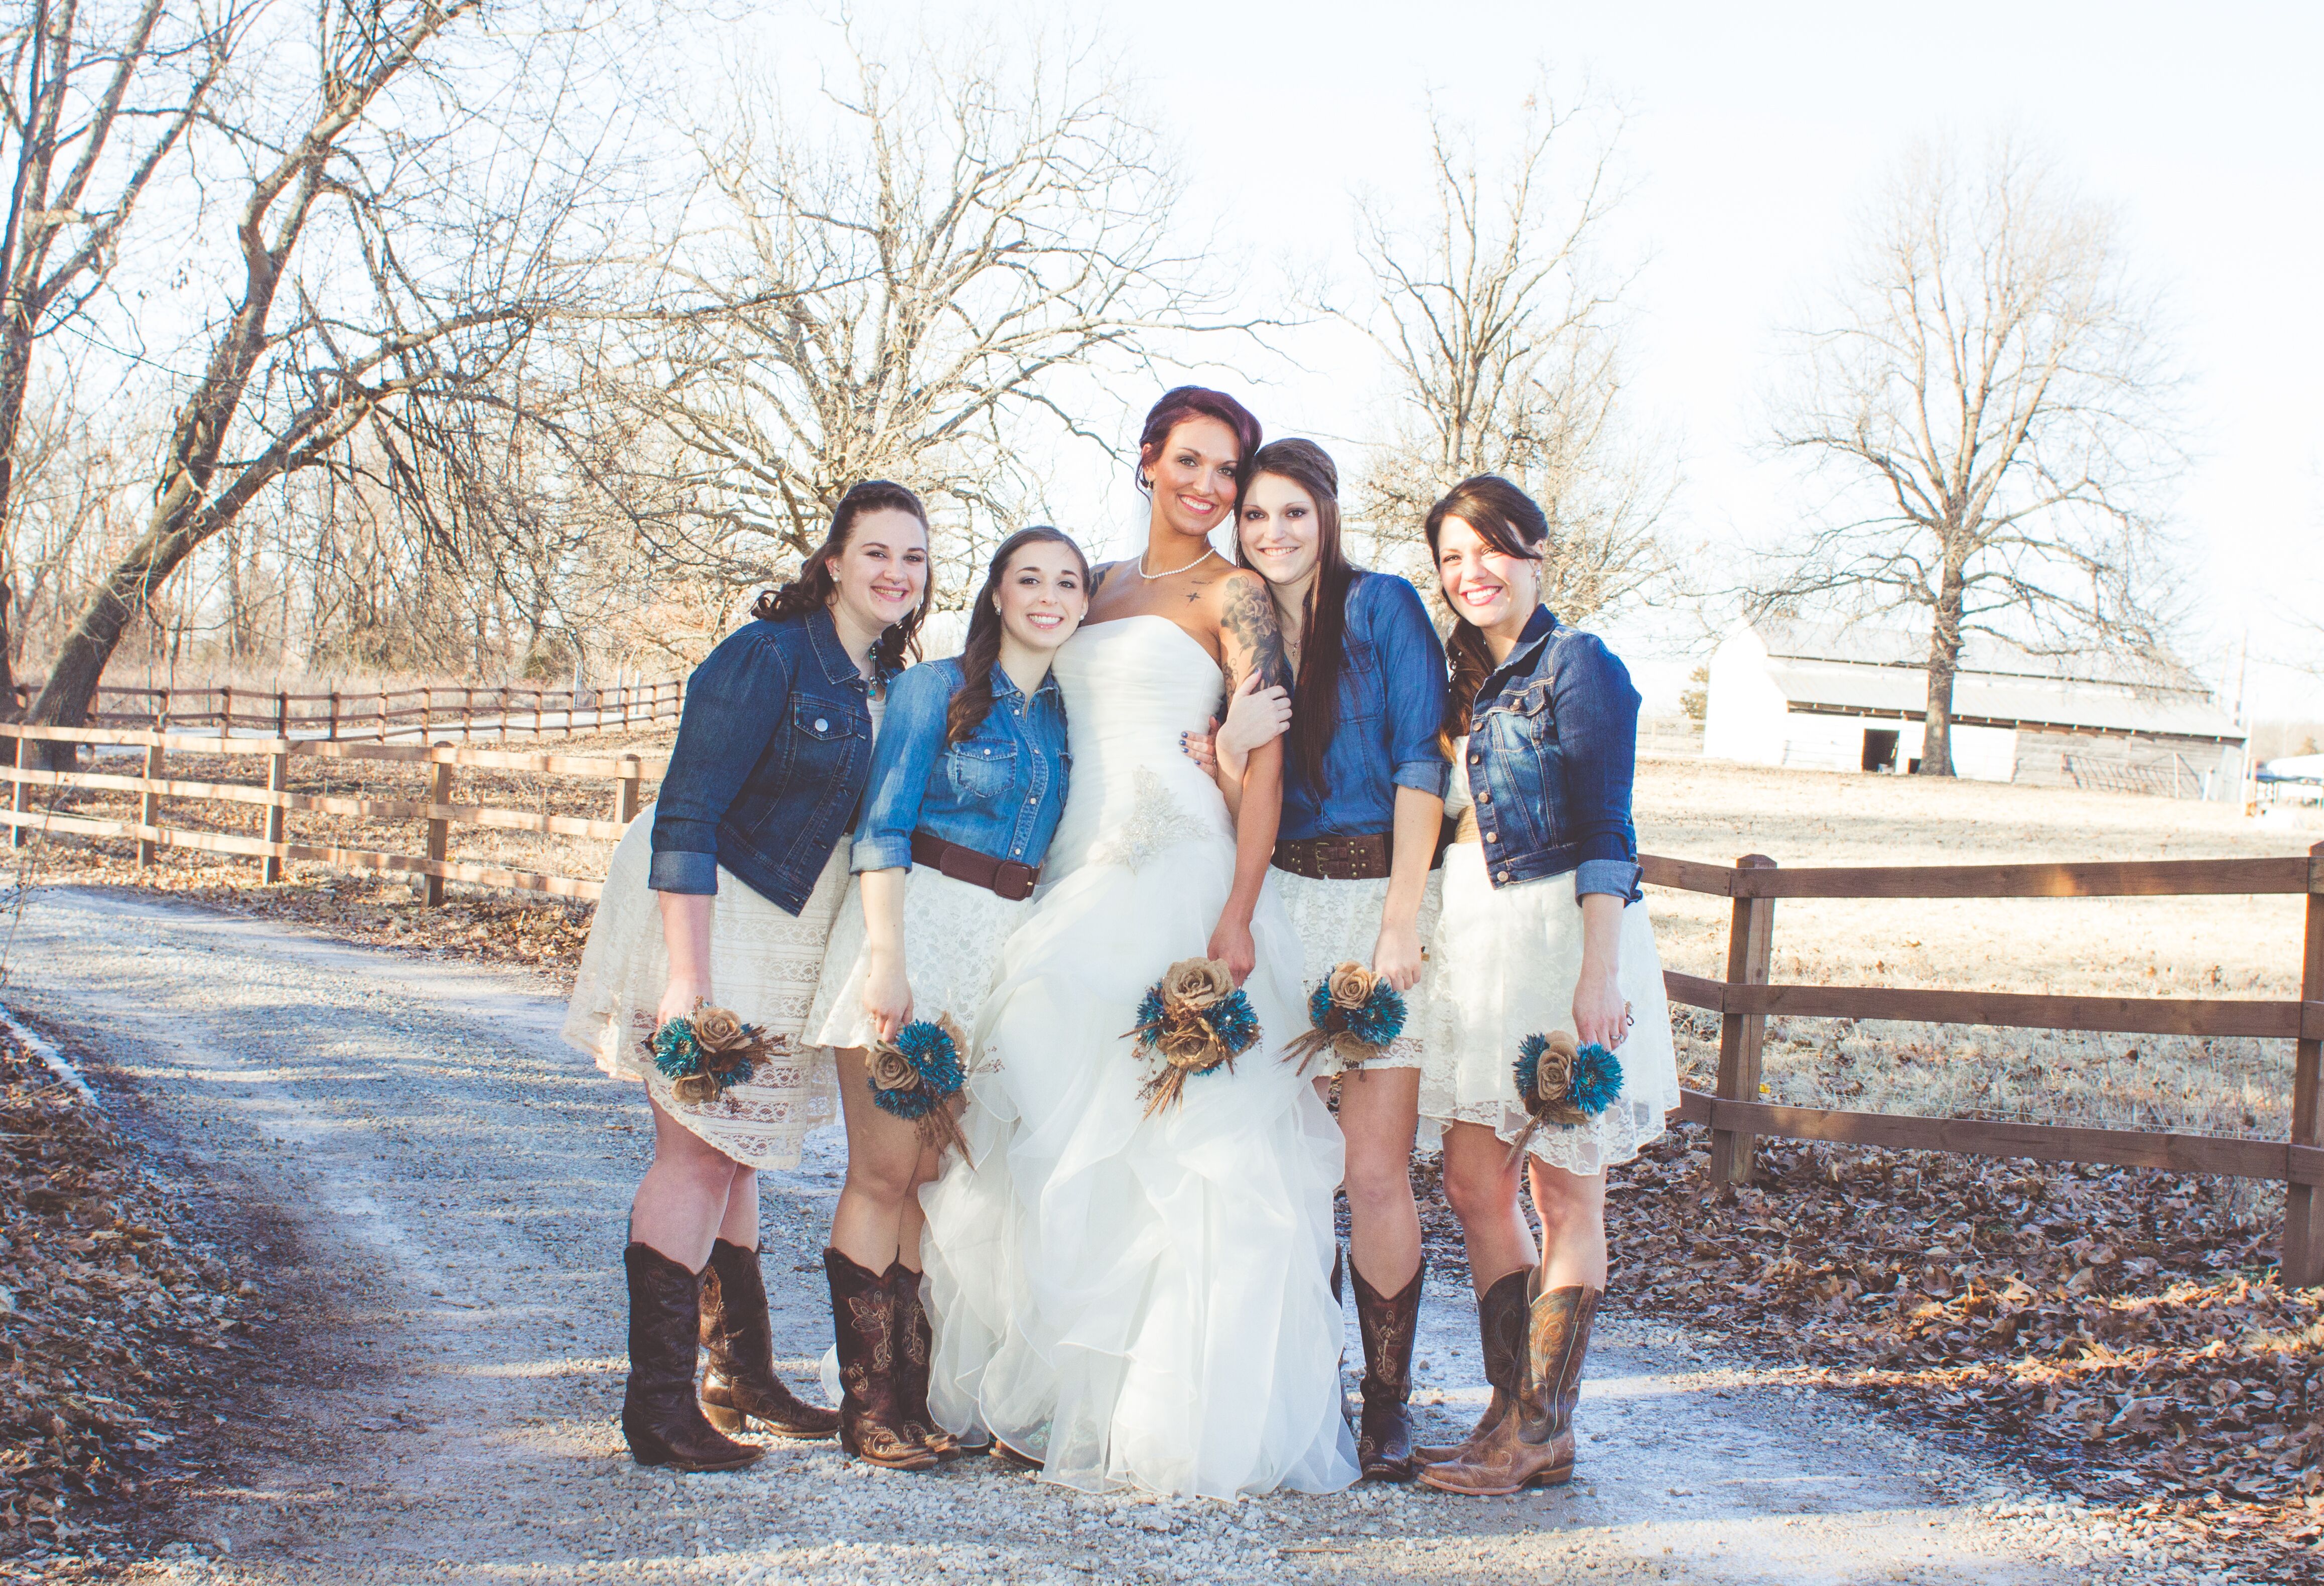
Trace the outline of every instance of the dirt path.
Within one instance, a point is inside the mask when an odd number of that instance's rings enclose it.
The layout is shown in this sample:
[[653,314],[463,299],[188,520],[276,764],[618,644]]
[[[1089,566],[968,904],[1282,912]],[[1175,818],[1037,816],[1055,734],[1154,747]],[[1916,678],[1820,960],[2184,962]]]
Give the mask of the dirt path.
[[[1582,1480],[1567,1490],[1484,1503],[1382,1487],[1231,1505],[1075,1497],[980,1460],[927,1478],[868,1472],[824,1446],[784,1444],[741,1476],[683,1477],[637,1470],[622,1452],[616,1422],[623,1367],[619,1258],[624,1211],[649,1144],[639,1101],[556,1041],[561,1003],[538,981],[324,942],[271,924],[88,890],[48,888],[28,905],[10,954],[7,1001],[80,1037],[78,1055],[101,1092],[136,1091],[189,1171],[230,1177],[298,1226],[304,1251],[276,1284],[278,1380],[254,1382],[243,1468],[182,1522],[202,1545],[132,1572],[136,1581],[269,1582],[701,1580],[720,1581],[1479,1581],[1886,1582],[2197,1579],[2199,1569],[2149,1556],[2074,1511],[2030,1500],[2022,1484],[1886,1430],[1839,1398],[1785,1388],[1665,1325],[1604,1323],[1582,1404]],[[763,1197],[779,1364],[804,1385],[830,1334],[816,1260],[839,1167],[835,1139]],[[1467,1293],[1431,1294],[1418,1375],[1425,1434],[1464,1428],[1484,1397]]]

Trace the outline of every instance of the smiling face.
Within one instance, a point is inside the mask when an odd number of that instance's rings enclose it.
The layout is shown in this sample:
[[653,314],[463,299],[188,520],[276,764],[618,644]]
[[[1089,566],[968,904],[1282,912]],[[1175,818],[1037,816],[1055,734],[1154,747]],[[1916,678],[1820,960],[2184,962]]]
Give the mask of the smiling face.
[[1539,563],[1498,550],[1464,521],[1457,517],[1444,518],[1438,537],[1436,557],[1442,590],[1449,606],[1460,619],[1495,637],[1520,633],[1538,601]]
[[1006,637],[1033,650],[1050,651],[1062,645],[1078,627],[1088,607],[1087,581],[1081,559],[1070,547],[1053,541],[1035,541],[1021,548],[1012,557],[992,596]]
[[1282,475],[1262,474],[1253,479],[1243,498],[1239,531],[1246,560],[1274,586],[1297,586],[1314,574],[1321,555],[1321,527],[1315,502],[1305,488]]
[[915,515],[898,508],[881,508],[862,513],[853,523],[845,546],[829,563],[835,585],[832,604],[835,614],[850,619],[853,625],[875,635],[910,614],[918,606],[928,582],[927,530]]
[[1234,431],[1223,422],[1205,416],[1186,419],[1174,426],[1159,447],[1141,460],[1151,486],[1155,522],[1175,533],[1203,539],[1231,512],[1235,495],[1240,447]]

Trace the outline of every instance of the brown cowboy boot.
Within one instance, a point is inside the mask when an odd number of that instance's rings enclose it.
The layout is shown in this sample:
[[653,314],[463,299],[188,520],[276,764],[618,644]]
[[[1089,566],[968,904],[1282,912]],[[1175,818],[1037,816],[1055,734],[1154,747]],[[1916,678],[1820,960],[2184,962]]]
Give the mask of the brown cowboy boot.
[[1408,1400],[1411,1388],[1411,1363],[1426,1265],[1425,1257],[1404,1289],[1393,1296],[1382,1296],[1351,1267],[1357,1312],[1365,1359],[1365,1369],[1360,1386],[1361,1403],[1357,1440],[1359,1460],[1365,1480],[1410,1481],[1416,1473]]
[[1483,1415],[1468,1436],[1459,1444],[1416,1447],[1413,1461],[1420,1466],[1470,1458],[1508,1414],[1526,1363],[1526,1289],[1531,1268],[1521,1268],[1503,1276],[1488,1287],[1477,1305],[1485,1375],[1494,1392]]
[[1600,1290],[1576,1286],[1539,1293],[1537,1272],[1528,1277],[1529,1319],[1526,1368],[1512,1411],[1469,1459],[1425,1467],[1419,1480],[1442,1490],[1480,1496],[1507,1495],[1533,1487],[1562,1484],[1572,1480],[1574,1460],[1572,1417],[1590,1330]]
[[700,1393],[705,1415],[713,1425],[728,1434],[756,1429],[789,1438],[817,1439],[832,1436],[838,1427],[837,1412],[805,1403],[773,1372],[770,1319],[757,1251],[716,1239],[702,1287],[700,1344],[708,1362]]
[[909,1471],[927,1470],[936,1463],[935,1452],[900,1430],[892,1380],[898,1332],[897,1305],[884,1276],[872,1273],[834,1249],[826,1249],[825,1259],[831,1293],[843,1394],[838,1432],[843,1449],[880,1467]]
[[897,1349],[890,1378],[897,1398],[898,1425],[906,1437],[918,1439],[941,1460],[955,1457],[961,1452],[957,1440],[936,1425],[927,1403],[934,1337],[920,1293],[922,1274],[905,1267],[899,1258],[886,1274],[898,1306]]
[[622,1432],[636,1462],[644,1466],[671,1465],[696,1471],[734,1470],[758,1461],[765,1451],[725,1438],[705,1419],[695,1395],[701,1277],[645,1244],[632,1241],[624,1251],[630,1304],[629,1350],[631,1367],[622,1413]]

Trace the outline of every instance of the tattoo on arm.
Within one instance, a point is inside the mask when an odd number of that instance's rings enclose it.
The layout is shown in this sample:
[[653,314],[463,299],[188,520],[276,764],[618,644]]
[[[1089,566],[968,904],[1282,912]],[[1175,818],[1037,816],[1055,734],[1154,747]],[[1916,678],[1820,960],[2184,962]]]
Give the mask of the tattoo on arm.
[[1264,582],[1254,574],[1233,579],[1223,594],[1221,621],[1222,650],[1234,682],[1256,670],[1267,687],[1291,687],[1294,678],[1286,660],[1273,602]]

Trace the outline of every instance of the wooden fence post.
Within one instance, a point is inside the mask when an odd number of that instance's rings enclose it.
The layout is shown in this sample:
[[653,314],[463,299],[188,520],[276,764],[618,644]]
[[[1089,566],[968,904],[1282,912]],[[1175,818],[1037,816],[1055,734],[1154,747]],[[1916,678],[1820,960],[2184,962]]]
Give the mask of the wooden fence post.
[[[426,855],[429,860],[441,863],[447,856],[449,822],[431,816],[427,825]],[[432,769],[429,802],[437,806],[450,803],[455,767],[447,761],[436,762]],[[444,895],[444,880],[439,874],[426,875],[423,890],[424,906],[430,908],[441,906]],[[450,748],[448,742],[439,741],[432,747],[442,749]]]
[[337,689],[334,687],[328,691],[327,703],[327,738],[331,741],[337,741],[339,734],[340,698]]
[[[285,841],[287,809],[280,796],[287,794],[288,745],[285,742],[269,758],[268,789],[279,797],[266,807],[264,838],[267,843],[278,844]],[[263,884],[276,884],[282,881],[284,871],[283,860],[280,854],[270,853],[262,859],[262,881]]]
[[[1758,1102],[1766,1015],[1726,1010],[1720,1018],[1720,1052],[1716,1094],[1720,1099],[1754,1102]],[[1771,957],[1774,899],[1738,896],[1733,899],[1726,982],[1729,984],[1766,984]],[[1713,1128],[1709,1176],[1712,1185],[1749,1182],[1756,1137],[1748,1132]],[[1738,873],[1776,867],[1775,860],[1752,853],[1736,861]]]
[[[2324,1282],[2324,1220],[2317,1218],[2316,1185],[2288,1184],[2281,1263],[2282,1279],[2287,1286],[2307,1287]],[[2324,1119],[2319,1119],[2319,1068],[2324,1068],[2324,1040],[2302,1039],[2297,1042],[2290,1140],[2294,1146],[2324,1146]],[[2324,1001],[2324,843],[2310,849],[2309,893],[2306,901],[2301,998],[2307,1003]]]
[[474,733],[473,722],[473,701],[474,690],[472,686],[464,686],[461,709],[462,738],[463,742],[472,742]]
[[[161,810],[161,797],[152,785],[162,777],[165,752],[157,735],[156,741],[148,745],[144,761],[143,777],[148,785],[141,794],[139,821],[143,826],[158,827]],[[140,867],[151,867],[157,860],[158,842],[142,836],[138,841],[136,863]]]
[[278,691],[276,697],[275,722],[275,736],[287,740],[289,717],[288,704],[289,696],[287,692]]
[[233,688],[229,684],[221,686],[219,692],[221,696],[220,717],[220,737],[231,736],[234,724],[233,712]]
[[[11,793],[11,809],[21,819],[11,829],[11,846],[17,849],[25,846],[29,840],[29,831],[21,820],[28,809],[27,784],[19,779],[13,783]],[[31,740],[22,735],[14,737],[14,763],[20,771],[28,764],[27,747]]]
[[617,776],[611,819],[625,825],[635,817],[639,810],[641,777],[641,762],[639,756],[624,755],[619,758],[622,770]]

